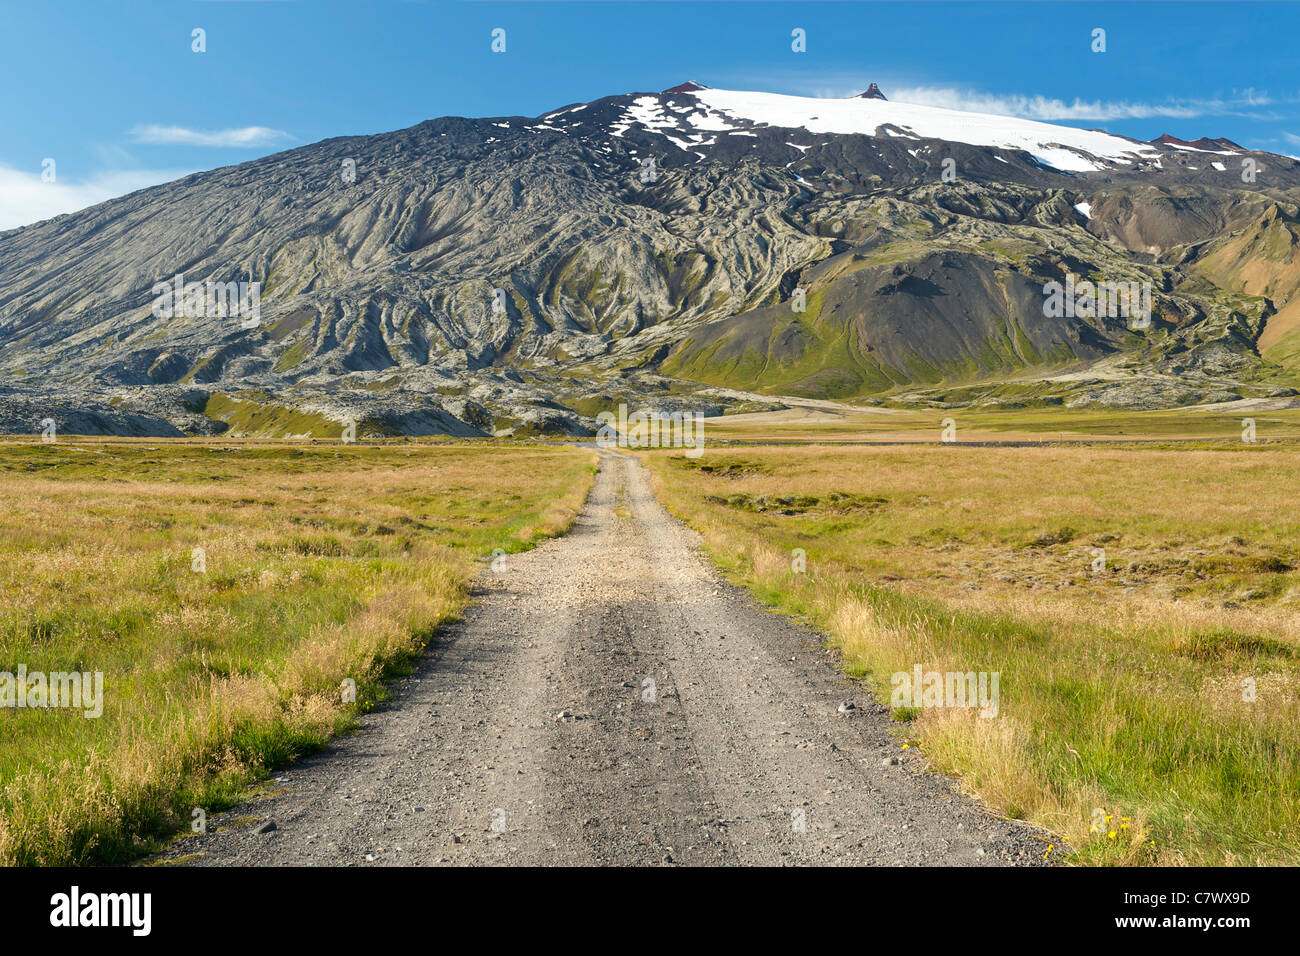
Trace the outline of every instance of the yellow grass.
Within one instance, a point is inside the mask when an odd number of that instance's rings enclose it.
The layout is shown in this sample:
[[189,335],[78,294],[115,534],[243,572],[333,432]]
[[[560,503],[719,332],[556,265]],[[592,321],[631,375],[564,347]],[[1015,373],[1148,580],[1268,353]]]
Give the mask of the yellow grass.
[[[1124,448],[744,448],[709,450],[697,463],[668,453],[647,454],[659,490],[672,510],[701,530],[717,562],[775,607],[807,616],[830,634],[850,674],[866,679],[888,701],[893,674],[923,670],[1001,673],[999,716],[988,720],[967,707],[899,708],[901,734],[996,809],[1046,825],[1069,841],[1077,861],[1093,863],[1297,863],[1300,855],[1300,591],[1297,521],[1287,493],[1300,469],[1300,450],[1225,445],[1219,451]],[[799,572],[794,549],[804,549],[806,570]]]
[[[0,863],[49,865],[123,859],[190,818],[191,808],[227,806],[250,779],[320,744],[382,695],[382,678],[408,665],[438,627],[464,607],[467,582],[496,547],[515,552],[567,529],[590,488],[595,456],[577,449],[395,444],[382,447],[60,441],[0,445],[0,670],[103,672],[104,714],[96,720],[67,709],[0,709]],[[355,681],[356,701],[345,701],[344,681]]]

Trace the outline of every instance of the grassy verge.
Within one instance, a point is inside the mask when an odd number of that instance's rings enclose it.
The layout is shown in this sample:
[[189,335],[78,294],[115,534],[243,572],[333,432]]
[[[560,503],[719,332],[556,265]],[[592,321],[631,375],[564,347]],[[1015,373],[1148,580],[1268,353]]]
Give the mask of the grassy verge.
[[1088,864],[1297,864],[1300,856],[1300,588],[1297,517],[1289,506],[1300,450],[1237,444],[1214,450],[1127,448],[750,448],[710,451],[696,462],[667,452],[646,454],[659,494],[673,512],[700,530],[718,565],[775,608],[805,616],[832,636],[847,669],[890,700],[894,674],[923,671],[1000,673],[998,716],[984,719],[975,708],[897,705],[900,733],[999,812],[1043,824],[1069,841],[1075,861]]
[[[464,607],[469,579],[496,548],[515,553],[568,528],[591,486],[595,456],[575,449],[439,445],[385,447],[58,441],[0,446],[0,671],[103,673],[103,716],[88,720],[80,709],[0,707],[0,864],[53,865],[124,860],[190,818],[193,807],[228,807],[252,779],[323,743],[381,696],[383,678],[408,667],[435,629]],[[343,698],[346,681],[355,683],[355,702]]]
[[953,419],[956,442],[998,441],[1056,443],[1095,440],[1241,442],[1246,418],[1254,422],[1257,443],[1300,439],[1300,409],[1239,408],[1231,411],[1180,409],[1145,411],[1045,408],[998,410],[979,408],[918,409],[888,407],[865,410],[842,405],[834,408],[795,407],[784,411],[724,416],[707,420],[706,431],[710,441],[771,442],[830,444],[837,442],[940,442],[945,420]]

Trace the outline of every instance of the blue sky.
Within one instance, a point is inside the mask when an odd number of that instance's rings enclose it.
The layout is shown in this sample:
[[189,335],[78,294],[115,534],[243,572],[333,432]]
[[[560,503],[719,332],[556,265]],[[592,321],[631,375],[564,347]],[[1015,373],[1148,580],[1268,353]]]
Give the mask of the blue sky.
[[[333,136],[388,131],[442,115],[536,115],[559,106],[617,93],[662,89],[690,78],[714,87],[819,95],[850,95],[874,80],[893,99],[1005,113],[1150,139],[1166,131],[1182,138],[1226,136],[1252,148],[1300,155],[1300,4],[1285,2],[805,2],[606,0],[430,0],[139,0],[7,1],[0,38],[0,229],[31,222],[188,172],[222,166]],[[806,30],[807,53],[791,51],[791,29]],[[506,30],[506,53],[491,52],[491,30]],[[1106,30],[1106,53],[1091,51],[1093,29]],[[206,31],[206,53],[191,51],[194,28]],[[40,180],[46,158],[54,159],[54,183]]]

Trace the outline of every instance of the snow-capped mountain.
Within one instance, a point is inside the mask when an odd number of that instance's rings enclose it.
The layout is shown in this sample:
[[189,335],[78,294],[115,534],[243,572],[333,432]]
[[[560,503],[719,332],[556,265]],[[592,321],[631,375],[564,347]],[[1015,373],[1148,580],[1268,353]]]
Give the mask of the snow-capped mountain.
[[[181,430],[319,434],[348,417],[385,433],[587,433],[595,410],[627,399],[714,410],[758,394],[953,402],[1012,378],[1037,401],[1163,405],[1271,394],[1286,387],[1268,356],[1300,354],[1300,163],[1221,140],[1162,137],[1147,143],[1099,131],[894,102],[878,86],[843,100],[718,90],[689,82],[658,93],[624,93],[530,117],[441,118],[387,134],[338,138],[185,178],[0,236],[0,430],[28,431],[50,416],[61,430],[167,434]],[[1152,326],[1139,336],[1114,316],[1045,315],[1042,290],[1073,275],[1152,285]],[[158,283],[256,283],[262,296],[253,322],[212,311],[156,309]]]
[[761,92],[728,91],[697,86],[670,94],[637,96],[615,128],[634,125],[663,134],[687,149],[707,144],[719,134],[744,135],[759,127],[805,130],[814,134],[855,134],[867,136],[943,141],[1026,152],[1044,166],[1070,172],[1097,171],[1124,165],[1133,169],[1154,168],[1161,151],[1150,144],[1099,131],[1085,130],[999,115],[976,113],[889,101],[873,83],[876,96],[868,93],[841,99],[805,97]]
[[1184,141],[1168,135],[1147,142],[1099,130],[900,102],[888,98],[874,82],[862,94],[841,98],[808,97],[774,93],[713,89],[690,80],[659,93],[632,93],[564,107],[534,120],[513,118],[498,125],[504,129],[559,132],[587,139],[608,135],[632,140],[638,155],[668,166],[757,156],[804,175],[804,169],[824,178],[822,185],[848,184],[890,186],[938,176],[946,160],[953,160],[953,173],[963,179],[1045,184],[1060,176],[1094,178],[1137,177],[1209,182],[1222,181],[1224,172],[1240,173],[1240,158],[1254,157],[1255,172],[1266,165],[1276,186],[1300,183],[1300,164],[1291,158],[1249,151],[1226,140]]
[[748,156],[787,170],[796,181],[815,189],[851,193],[938,180],[1047,186],[1075,181],[1180,183],[1235,187],[1234,182],[1284,188],[1300,184],[1300,163],[1289,157],[1251,151],[1225,140],[1182,140],[1166,135],[1146,142],[1104,131],[996,115],[897,102],[873,83],[858,96],[827,98],[713,89],[690,80],[658,93],[629,93],[566,106],[536,118],[508,117],[492,120],[487,144],[505,143],[513,135],[562,134],[607,156],[624,154],[653,169],[740,162]]

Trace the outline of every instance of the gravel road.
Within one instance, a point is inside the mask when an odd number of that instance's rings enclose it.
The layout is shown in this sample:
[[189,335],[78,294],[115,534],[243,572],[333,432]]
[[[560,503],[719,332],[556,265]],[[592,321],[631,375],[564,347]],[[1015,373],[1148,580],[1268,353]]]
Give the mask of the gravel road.
[[720,581],[699,552],[697,535],[666,514],[650,492],[647,472],[634,458],[606,450],[591,496],[570,534],[510,558],[500,573],[484,572],[467,615],[432,642],[415,675],[395,683],[393,698],[363,718],[361,729],[284,771],[262,796],[209,820],[209,833],[182,837],[158,861],[194,865],[761,864],[1041,865],[1049,835],[986,813],[891,737],[887,712],[842,675],[818,635],[759,607],[746,593]]

